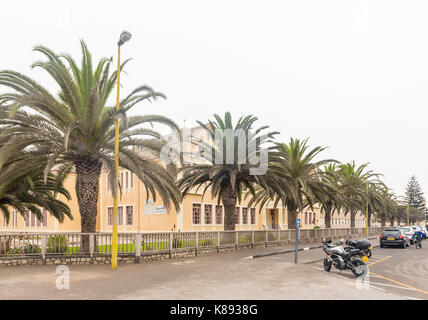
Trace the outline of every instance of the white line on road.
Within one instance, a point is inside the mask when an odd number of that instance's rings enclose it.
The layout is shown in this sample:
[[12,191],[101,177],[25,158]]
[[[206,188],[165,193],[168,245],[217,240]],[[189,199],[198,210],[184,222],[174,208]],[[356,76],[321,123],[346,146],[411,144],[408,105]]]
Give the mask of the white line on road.
[[[396,288],[408,290],[415,291],[414,289],[405,287],[391,285],[389,284],[380,283],[378,282],[374,282],[374,284],[385,286]],[[372,281],[371,284],[373,283]]]

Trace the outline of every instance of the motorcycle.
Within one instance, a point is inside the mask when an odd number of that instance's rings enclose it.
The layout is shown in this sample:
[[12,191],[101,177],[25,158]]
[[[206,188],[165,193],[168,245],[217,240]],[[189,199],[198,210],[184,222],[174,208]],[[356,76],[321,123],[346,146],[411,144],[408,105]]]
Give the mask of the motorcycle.
[[322,243],[324,246],[323,250],[327,256],[324,260],[324,267],[325,271],[329,272],[333,266],[340,270],[351,270],[353,274],[357,277],[363,276],[367,274],[368,270],[367,265],[364,263],[369,261],[369,259],[363,251],[359,249],[351,249],[347,252],[342,246],[343,240],[339,243],[332,244],[330,239],[325,239]]
[[371,258],[372,254],[372,251],[371,251],[373,248],[371,244],[368,240],[364,240],[352,241],[349,239],[344,243],[348,246],[344,249],[348,252],[352,249],[358,249],[363,251],[368,258]]

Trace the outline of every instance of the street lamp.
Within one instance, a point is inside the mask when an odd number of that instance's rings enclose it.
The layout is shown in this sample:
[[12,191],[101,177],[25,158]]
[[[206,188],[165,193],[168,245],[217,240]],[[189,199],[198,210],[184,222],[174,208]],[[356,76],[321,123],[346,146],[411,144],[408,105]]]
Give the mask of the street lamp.
[[[118,228],[117,224],[118,216],[118,195],[117,193],[119,189],[118,187],[119,179],[119,161],[118,157],[119,149],[119,120],[120,119],[116,118],[115,123],[115,168],[116,174],[115,179],[116,187],[116,191],[113,196],[113,223],[112,246],[112,252],[111,265],[112,269],[116,269],[117,267],[118,238]],[[123,44],[131,39],[131,32],[123,31],[120,36],[118,43],[118,53],[117,76],[117,89],[116,106],[116,110],[119,111],[120,89],[120,49]]]

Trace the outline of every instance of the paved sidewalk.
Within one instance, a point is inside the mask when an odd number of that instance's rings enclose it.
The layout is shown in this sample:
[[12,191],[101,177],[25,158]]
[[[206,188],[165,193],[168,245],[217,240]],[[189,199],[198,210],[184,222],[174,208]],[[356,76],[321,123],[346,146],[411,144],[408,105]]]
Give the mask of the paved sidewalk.
[[243,259],[252,255],[284,250],[284,246],[273,248],[261,248],[182,259],[173,259],[139,264],[119,265],[118,270],[112,271],[108,265],[70,265],[70,290],[58,290],[55,285],[57,277],[56,266],[45,266],[2,268],[0,274],[0,299],[341,299],[402,299],[399,295],[381,293],[377,290],[363,291],[358,289],[355,280],[329,276],[323,271],[315,270],[308,262],[321,258],[323,254],[321,249],[299,252],[301,264],[294,264],[294,254],[285,254],[255,259]]

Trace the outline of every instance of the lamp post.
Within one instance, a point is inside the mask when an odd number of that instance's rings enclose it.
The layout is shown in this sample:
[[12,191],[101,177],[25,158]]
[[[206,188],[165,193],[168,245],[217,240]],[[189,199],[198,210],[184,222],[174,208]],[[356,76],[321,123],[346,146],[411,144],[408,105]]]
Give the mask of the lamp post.
[[[112,245],[112,249],[111,266],[113,270],[117,268],[118,237],[118,228],[117,224],[118,216],[118,198],[119,170],[119,161],[118,157],[119,149],[119,120],[120,119],[116,118],[115,123],[115,178],[116,188],[113,197],[113,222]],[[131,32],[123,31],[120,36],[118,43],[118,53],[117,76],[117,89],[116,106],[116,110],[119,111],[120,91],[120,49],[123,44],[131,39]]]

